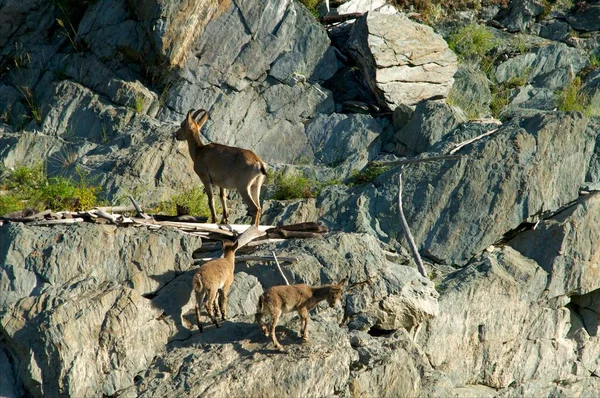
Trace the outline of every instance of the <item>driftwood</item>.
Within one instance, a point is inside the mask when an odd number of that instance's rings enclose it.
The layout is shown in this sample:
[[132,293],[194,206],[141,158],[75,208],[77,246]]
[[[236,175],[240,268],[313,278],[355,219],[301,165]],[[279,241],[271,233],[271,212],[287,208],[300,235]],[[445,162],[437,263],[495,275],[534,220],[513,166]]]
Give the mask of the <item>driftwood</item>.
[[455,160],[460,159],[463,155],[448,154],[450,155],[443,155],[435,156],[420,158],[411,158],[389,161],[373,161],[369,163],[369,165],[376,166],[388,166],[403,165],[417,163],[427,162],[434,161],[451,160]]
[[139,216],[145,219],[150,219],[152,218],[145,213],[144,213],[140,206],[134,198],[130,195],[128,195],[128,197],[132,203],[138,215]]
[[452,155],[454,154],[462,148],[467,145],[477,141],[498,131],[500,129],[496,128],[478,136],[460,143],[455,144],[455,148],[450,151],[449,154]]
[[363,13],[349,13],[347,14],[331,15],[327,15],[321,18],[320,21],[322,24],[327,25],[338,24],[346,21],[355,19],[359,18],[363,16]]
[[403,211],[402,200],[402,173],[400,173],[399,176],[398,204],[399,206],[399,214],[401,221],[402,227],[406,236],[412,254],[417,265],[419,271],[423,277],[428,278],[427,273],[424,266],[416,245],[414,239],[410,230]]
[[276,265],[282,277],[286,284],[287,285],[289,285],[289,283],[286,277],[283,272],[279,262],[276,255],[274,251],[272,251],[273,257],[276,263]]
[[313,222],[305,222],[296,224],[284,226],[280,226],[267,229],[266,231],[269,238],[321,238],[323,234],[328,232],[327,227]]
[[36,221],[29,223],[29,225],[38,226],[56,225],[65,224],[71,224],[81,222],[85,221],[84,220],[83,218],[69,218],[69,219],[47,220],[42,220]]
[[[243,256],[236,256],[235,261],[238,262],[245,262],[254,261],[267,262],[271,262],[275,261],[273,257],[265,256],[241,255]],[[202,264],[206,262],[221,257],[202,257],[193,260],[194,265]],[[280,257],[277,259],[283,262],[294,263],[298,261],[298,259],[294,257]]]

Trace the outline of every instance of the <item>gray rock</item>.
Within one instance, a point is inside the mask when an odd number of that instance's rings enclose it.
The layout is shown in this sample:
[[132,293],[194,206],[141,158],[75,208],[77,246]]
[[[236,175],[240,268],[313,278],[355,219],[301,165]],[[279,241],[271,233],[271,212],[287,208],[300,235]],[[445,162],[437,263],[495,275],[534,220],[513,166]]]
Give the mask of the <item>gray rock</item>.
[[376,96],[379,106],[385,109],[394,109],[401,103],[413,105],[423,100],[434,98],[445,98],[452,87],[454,74],[457,67],[456,55],[449,49],[446,42],[429,27],[414,22],[401,14],[388,15],[377,12],[370,12],[355,22],[348,42],[349,52],[362,70],[367,84]]
[[538,0],[512,0],[509,4],[507,8],[501,8],[497,15],[493,19],[506,27],[509,32],[526,32],[530,30],[537,16],[541,15],[545,10],[543,2]]
[[553,19],[548,21],[542,21],[538,24],[534,25],[534,29],[537,30],[537,34],[542,37],[550,40],[559,41],[563,41],[568,38],[569,32],[571,31],[571,27],[569,24],[562,21]]
[[518,110],[527,109],[531,109],[547,111],[555,110],[557,106],[556,98],[556,94],[553,90],[545,88],[537,88],[531,85],[527,85],[525,86],[516,88],[511,94],[509,98],[509,104],[503,113],[507,118],[508,115],[518,113]]
[[464,121],[456,111],[450,106],[444,103],[431,101],[426,101],[418,104],[412,117],[406,125],[396,133],[395,139],[412,151],[419,153],[426,152],[435,144],[442,140],[442,137],[451,132],[460,122]]
[[[584,181],[594,144],[595,138],[587,128],[588,119],[576,113],[558,113],[538,116],[504,125],[494,134],[457,152],[465,155],[461,160],[418,164],[405,167],[403,196],[404,210],[414,237],[423,254],[439,262],[451,264],[465,264],[475,255],[542,209],[554,210],[578,197],[579,188]],[[393,169],[375,179],[373,184],[368,184],[350,194],[337,187],[326,190],[318,199],[317,206],[322,209],[322,221],[332,229],[367,232],[387,241],[402,240],[403,234],[397,214],[389,211],[397,206],[397,170]]]
[[475,119],[481,117],[487,117],[491,113],[489,108],[492,98],[489,86],[490,84],[489,80],[483,72],[469,67],[460,66],[454,76],[455,81],[448,97],[449,102],[461,108],[470,118]]
[[[551,219],[541,221],[535,230],[529,230],[520,234],[510,242],[512,246],[524,255],[534,260],[550,274],[547,289],[549,298],[565,295],[570,296],[574,294],[581,295],[600,289],[600,283],[596,276],[600,269],[600,265],[596,259],[598,255],[598,248],[595,242],[600,239],[600,229],[598,228],[600,200],[596,194],[581,203],[565,210]],[[579,239],[579,234],[583,234],[587,239]]]
[[392,117],[394,130],[397,131],[404,127],[410,120],[414,114],[414,110],[409,106],[404,104],[400,104],[399,106],[395,108]]
[[546,283],[547,274],[534,262],[525,258],[509,247],[484,254],[470,265],[441,284],[440,315],[429,321],[426,329],[420,333],[418,339],[434,368],[444,371],[456,385],[471,384],[480,384],[497,389],[509,387],[516,383],[534,380],[547,384],[553,380],[567,378],[571,373],[571,365],[575,359],[574,342],[566,337],[570,327],[569,310],[562,306],[552,307],[542,298]]
[[583,6],[586,9],[582,9],[578,12],[571,13],[567,17],[567,22],[575,29],[579,31],[590,32],[596,31],[600,30],[600,5],[594,5],[585,3]]
[[372,159],[379,153],[380,145],[376,139],[381,134],[382,129],[375,119],[368,115],[352,114],[347,115],[339,114],[319,115],[306,125],[306,132],[310,146],[317,162],[334,167],[345,163],[349,163],[348,167],[355,169],[360,169],[365,166],[368,161]]
[[515,78],[524,78],[534,86],[555,90],[563,87],[583,68],[587,65],[588,61],[586,56],[580,50],[569,47],[562,43],[552,44],[541,48],[534,53],[528,53],[516,56],[502,63],[496,68],[495,76],[498,83],[503,83]]

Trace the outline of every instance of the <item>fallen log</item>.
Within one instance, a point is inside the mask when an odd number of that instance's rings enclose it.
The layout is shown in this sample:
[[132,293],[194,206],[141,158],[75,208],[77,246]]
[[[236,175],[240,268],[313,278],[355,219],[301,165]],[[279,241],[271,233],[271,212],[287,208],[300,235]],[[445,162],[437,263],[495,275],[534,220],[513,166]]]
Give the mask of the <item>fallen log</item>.
[[[268,262],[272,262],[276,260],[272,257],[268,256],[253,256],[250,255],[246,256],[236,256],[235,261],[238,262],[246,262],[253,261]],[[221,257],[202,257],[193,260],[194,265],[202,264],[206,262]],[[294,257],[278,257],[279,261],[285,262],[294,263],[298,261],[298,259]]]
[[69,219],[47,220],[41,220],[28,223],[28,225],[35,226],[61,225],[62,224],[70,224],[82,222],[85,220],[82,218],[71,218]]

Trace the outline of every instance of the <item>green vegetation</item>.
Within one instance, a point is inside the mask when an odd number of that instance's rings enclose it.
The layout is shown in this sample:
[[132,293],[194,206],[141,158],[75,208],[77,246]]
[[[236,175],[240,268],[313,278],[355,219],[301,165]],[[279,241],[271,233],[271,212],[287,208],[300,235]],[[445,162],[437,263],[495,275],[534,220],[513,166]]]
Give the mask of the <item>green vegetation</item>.
[[89,209],[99,204],[98,195],[101,188],[89,185],[86,181],[86,176],[82,169],[77,169],[78,182],[66,177],[48,177],[45,169],[42,164],[32,167],[20,166],[9,172],[0,187],[3,192],[0,196],[0,215],[32,207],[41,211],[46,209],[59,210],[80,210]]
[[135,97],[134,108],[137,111],[135,112],[141,113],[143,110],[145,101],[143,96],[142,95],[138,95]]
[[266,183],[273,186],[273,190],[270,199],[279,200],[284,200],[302,198],[313,198],[319,195],[322,189],[328,186],[342,184],[341,180],[337,179],[333,179],[323,182],[318,181],[314,179],[308,178],[296,172],[290,173],[284,173],[282,170],[274,174],[270,172]]
[[[188,190],[162,201],[148,211],[152,213],[156,213],[168,215],[177,215],[177,205],[186,207],[191,215],[210,217],[210,210],[208,206],[208,200],[203,188],[195,187],[189,190]],[[215,198],[215,205],[218,207],[219,200]],[[217,208],[216,210],[220,215],[221,209]]]
[[499,5],[506,7],[508,3],[508,0],[392,0],[391,2],[401,9],[415,11],[419,13],[425,22],[432,22],[437,21],[444,16],[460,10],[479,10],[484,5]]
[[372,182],[380,175],[390,170],[393,166],[381,166],[369,164],[362,170],[353,170],[350,178],[348,182],[350,186],[363,184]]
[[576,76],[561,90],[557,94],[557,101],[558,109],[562,111],[577,111],[589,116],[600,116],[600,100],[597,95],[591,98],[582,88],[582,84],[580,76]]
[[448,38],[448,46],[464,61],[470,61],[480,63],[488,53],[498,45],[494,35],[490,29],[485,26],[474,23],[472,23],[459,29]]
[[41,109],[33,93],[29,87],[22,86],[24,87],[17,87],[18,91],[20,92],[22,96],[25,101],[26,105],[29,110],[29,117],[35,121],[36,123],[40,124],[42,119],[42,114]]
[[321,1],[319,0],[300,0],[303,5],[309,10],[314,17],[318,19],[319,17],[319,13],[318,11],[319,5]]

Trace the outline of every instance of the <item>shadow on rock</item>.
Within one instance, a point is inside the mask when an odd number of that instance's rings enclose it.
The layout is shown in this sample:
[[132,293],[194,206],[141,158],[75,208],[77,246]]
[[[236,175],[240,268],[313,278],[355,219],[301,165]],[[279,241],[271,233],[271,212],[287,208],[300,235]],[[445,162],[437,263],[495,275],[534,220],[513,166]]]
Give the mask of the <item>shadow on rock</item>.
[[[193,308],[194,300],[190,300],[192,291],[192,278],[197,269],[191,269],[175,277],[160,290],[152,300],[152,305],[157,308],[163,311],[166,318],[172,322],[176,330],[175,334],[171,338],[171,340],[180,340],[187,339],[191,336],[193,324],[189,322],[188,318],[183,316],[187,312],[189,308]],[[150,277],[157,280],[164,280],[165,275],[155,275]]]

